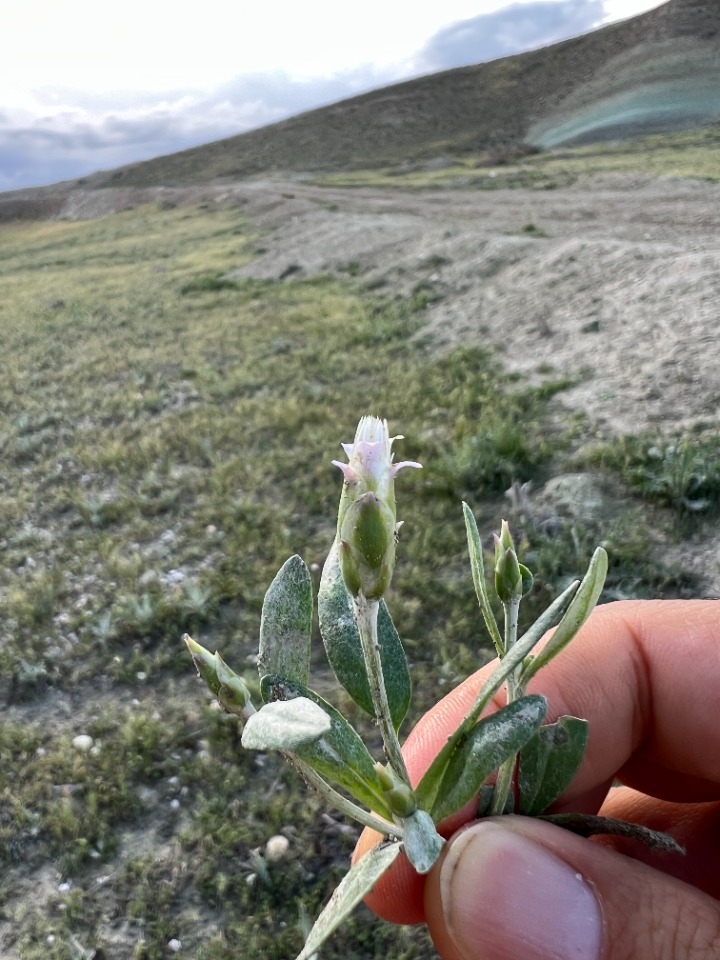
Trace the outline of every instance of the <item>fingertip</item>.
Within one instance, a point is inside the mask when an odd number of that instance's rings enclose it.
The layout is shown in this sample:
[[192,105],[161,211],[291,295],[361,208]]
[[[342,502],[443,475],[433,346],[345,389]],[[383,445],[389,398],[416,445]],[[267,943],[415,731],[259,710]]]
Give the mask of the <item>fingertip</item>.
[[[366,905],[381,918],[392,923],[404,925],[415,925],[425,922],[423,899],[425,878],[417,874],[403,853],[402,853],[389,870],[380,878],[371,892],[365,898]],[[354,863],[382,841],[383,837],[376,831],[365,829],[353,854],[352,861]]]

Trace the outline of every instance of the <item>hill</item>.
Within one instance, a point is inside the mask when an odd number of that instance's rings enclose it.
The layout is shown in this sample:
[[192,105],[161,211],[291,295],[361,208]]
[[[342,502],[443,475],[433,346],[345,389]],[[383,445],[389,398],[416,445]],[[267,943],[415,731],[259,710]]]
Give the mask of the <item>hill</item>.
[[490,152],[494,159],[535,148],[694,128],[720,118],[720,6],[708,0],[671,0],[654,11],[543,49],[408,81],[333,104],[248,133],[93,176],[84,182],[90,186],[124,185],[143,186],[197,183],[221,179],[236,180],[260,174],[358,169],[432,158]]

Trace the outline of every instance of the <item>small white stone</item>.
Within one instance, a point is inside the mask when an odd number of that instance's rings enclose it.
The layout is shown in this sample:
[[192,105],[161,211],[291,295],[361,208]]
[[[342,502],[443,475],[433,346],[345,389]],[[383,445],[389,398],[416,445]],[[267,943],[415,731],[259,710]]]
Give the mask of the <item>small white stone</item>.
[[46,938],[46,944],[50,946],[54,944],[55,940],[56,939],[54,934],[49,934]]
[[167,945],[170,950],[175,953],[179,952],[182,948],[182,943],[178,939],[174,938],[169,941]]
[[143,671],[140,671],[136,672],[136,679],[141,682],[144,682],[147,678],[147,673]]
[[89,751],[92,747],[94,742],[92,737],[86,734],[80,734],[73,739],[72,743],[75,748],[82,751]]
[[180,809],[180,801],[176,798],[175,798],[171,800],[170,805],[171,809],[176,810]]
[[70,891],[71,887],[71,882],[66,881],[58,885],[58,892],[62,893],[66,893]]
[[272,863],[277,862],[285,858],[289,847],[289,841],[284,835],[275,835],[268,840],[265,847],[265,859]]
[[47,752],[45,748],[42,747],[38,747],[36,751],[36,755],[39,757],[43,757],[45,756]]

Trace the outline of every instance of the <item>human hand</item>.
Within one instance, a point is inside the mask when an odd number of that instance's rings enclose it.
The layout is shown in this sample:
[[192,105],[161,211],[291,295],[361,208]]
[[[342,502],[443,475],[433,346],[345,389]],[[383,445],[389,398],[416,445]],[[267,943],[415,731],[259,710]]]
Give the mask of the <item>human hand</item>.
[[[720,960],[720,601],[627,601],[599,607],[566,651],[542,670],[528,691],[543,693],[548,700],[548,723],[565,713],[589,719],[589,742],[581,769],[553,810],[596,813],[639,823],[669,833],[688,850],[686,856],[655,851],[617,837],[586,840],[540,820],[517,816],[472,822],[472,804],[443,825],[442,833],[453,838],[427,878],[417,875],[402,857],[381,880],[366,901],[381,916],[398,923],[427,922],[442,960]],[[465,715],[491,664],[459,686],[419,722],[403,748],[410,776],[416,784],[444,742]],[[377,843],[378,835],[366,829],[355,856]],[[500,693],[492,708],[505,705]],[[624,786],[611,788],[617,778]]]

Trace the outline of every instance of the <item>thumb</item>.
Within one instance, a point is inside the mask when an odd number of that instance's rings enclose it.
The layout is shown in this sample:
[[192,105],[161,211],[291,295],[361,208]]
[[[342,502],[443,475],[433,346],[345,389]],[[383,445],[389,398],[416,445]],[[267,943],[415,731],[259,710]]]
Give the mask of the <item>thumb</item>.
[[687,884],[635,860],[539,820],[517,817],[505,817],[474,823],[457,834],[429,876],[425,891],[426,920],[442,960],[669,960],[717,960],[720,956],[720,903]]

